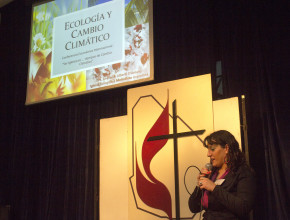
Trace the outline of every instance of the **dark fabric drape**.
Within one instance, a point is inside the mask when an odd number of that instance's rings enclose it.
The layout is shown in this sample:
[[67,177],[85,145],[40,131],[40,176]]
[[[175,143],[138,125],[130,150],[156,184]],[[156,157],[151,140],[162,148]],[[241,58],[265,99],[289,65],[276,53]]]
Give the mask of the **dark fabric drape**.
[[261,120],[261,130],[263,139],[262,141],[264,150],[265,166],[264,165],[266,179],[267,205],[268,209],[266,213],[271,219],[290,219],[289,210],[285,204],[289,204],[290,192],[290,183],[289,179],[290,175],[288,171],[290,164],[287,157],[290,155],[289,146],[289,137],[285,134],[289,132],[289,127],[287,130],[287,121],[289,121],[289,109],[287,101],[289,93],[286,84],[282,83],[283,79],[287,81],[287,77],[290,67],[286,60],[289,52],[289,45],[290,39],[289,30],[289,6],[281,4],[269,3],[263,8],[264,20],[260,20],[260,29],[258,34],[260,39],[258,50],[258,55],[256,59],[257,68],[256,69],[257,77],[260,81],[257,93],[259,100],[259,116]]
[[[146,84],[163,82],[212,72],[213,94],[214,99],[245,95],[248,127],[250,163],[257,173],[258,195],[253,213],[254,219],[279,219],[284,220],[290,218],[288,205],[290,192],[289,135],[288,81],[289,65],[289,3],[280,1],[201,1],[191,0],[163,2],[155,0],[154,5],[154,59],[155,80]],[[30,28],[31,0],[15,1],[0,9],[1,16],[0,33],[1,69],[0,92],[1,96],[0,183],[0,205],[11,205],[11,220],[57,220],[74,219],[81,220],[94,219],[94,213],[98,213],[98,120],[127,114],[126,93],[128,87],[93,93],[29,106],[25,106],[26,81],[28,66],[28,53]],[[216,91],[215,78],[217,61],[221,61],[223,81],[223,93],[218,95]]]

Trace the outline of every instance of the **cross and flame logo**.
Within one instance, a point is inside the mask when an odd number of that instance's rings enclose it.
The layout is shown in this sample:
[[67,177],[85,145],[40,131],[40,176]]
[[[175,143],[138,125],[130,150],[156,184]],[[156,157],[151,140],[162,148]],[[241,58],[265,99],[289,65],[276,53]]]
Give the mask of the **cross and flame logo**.
[[[143,141],[140,158],[137,157],[137,147],[135,142],[134,144],[134,135],[132,136],[133,156],[135,163],[135,173],[133,167],[133,173],[130,178],[130,182],[137,208],[144,211],[161,218],[167,218],[170,220],[174,219],[172,211],[173,204],[175,203],[175,211],[176,220],[180,220],[180,211],[178,171],[178,162],[177,139],[181,137],[191,136],[195,135],[197,137],[205,132],[205,130],[194,131],[187,125],[190,131],[189,132],[177,133],[177,119],[181,120],[185,124],[186,124],[176,113],[176,99],[173,103],[172,109],[173,115],[169,115],[169,105],[168,98],[164,108],[153,96],[140,97],[132,109],[132,123],[134,120],[134,109],[138,104],[139,101],[144,98],[152,98],[163,110],[147,134]],[[174,149],[174,163],[175,185],[175,202],[173,200],[170,191],[167,186],[156,177],[152,171],[150,166],[154,157],[161,151],[168,141],[168,139],[173,139]],[[151,211],[140,207],[137,201],[137,195],[141,201],[149,207],[163,211],[167,216],[162,216]],[[170,130],[170,123],[169,119],[171,116],[173,120],[173,134],[169,134]],[[141,173],[141,168],[143,168],[145,176]],[[132,129],[134,134],[134,126],[133,124]],[[134,184],[133,177],[136,179]]]

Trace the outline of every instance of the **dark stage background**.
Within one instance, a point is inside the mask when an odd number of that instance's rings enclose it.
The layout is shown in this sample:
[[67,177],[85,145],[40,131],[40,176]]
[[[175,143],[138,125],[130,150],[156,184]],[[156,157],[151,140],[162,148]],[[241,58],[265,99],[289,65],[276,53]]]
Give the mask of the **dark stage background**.
[[[254,219],[289,219],[290,172],[289,153],[289,77],[289,1],[222,1],[192,0],[168,1],[154,0],[154,39],[155,61],[155,80],[147,84],[167,81],[209,73],[216,74],[216,62],[221,60],[223,79],[223,95],[217,95],[215,84],[213,95],[214,99],[245,95],[248,126],[250,161],[257,174],[258,180],[258,195],[253,214]],[[98,200],[95,206],[94,187],[98,185],[98,176],[94,180],[94,175],[98,173],[98,153],[96,132],[99,124],[94,121],[104,118],[118,116],[127,114],[126,99],[126,92],[129,87],[121,88],[33,105],[25,107],[26,83],[27,77],[31,11],[32,0],[15,1],[1,8],[0,42],[1,56],[0,94],[1,98],[1,121],[0,196],[1,205],[11,205],[10,217],[14,220],[90,220],[94,218],[94,209],[98,213]]]

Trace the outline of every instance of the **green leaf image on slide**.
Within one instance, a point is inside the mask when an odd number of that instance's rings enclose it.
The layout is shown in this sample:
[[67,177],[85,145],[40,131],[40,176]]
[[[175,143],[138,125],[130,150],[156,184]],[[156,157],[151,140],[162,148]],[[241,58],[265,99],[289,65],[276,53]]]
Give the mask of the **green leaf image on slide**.
[[128,4],[125,9],[125,26],[126,28],[137,25],[137,24],[141,24],[149,22],[149,0],[131,0]]

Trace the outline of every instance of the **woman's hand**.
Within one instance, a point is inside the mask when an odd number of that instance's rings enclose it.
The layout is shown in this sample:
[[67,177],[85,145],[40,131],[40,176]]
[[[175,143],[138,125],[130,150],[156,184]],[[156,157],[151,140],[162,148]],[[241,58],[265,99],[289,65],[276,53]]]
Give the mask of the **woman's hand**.
[[214,182],[209,179],[205,177],[201,177],[199,181],[199,185],[200,189],[205,189],[209,191],[213,191],[216,185]]
[[214,182],[213,183],[210,179],[206,178],[210,175],[211,171],[207,170],[209,169],[203,168],[202,168],[200,173],[197,178],[197,184],[200,188],[201,189],[205,189],[209,191],[213,191],[215,187],[216,186]]

